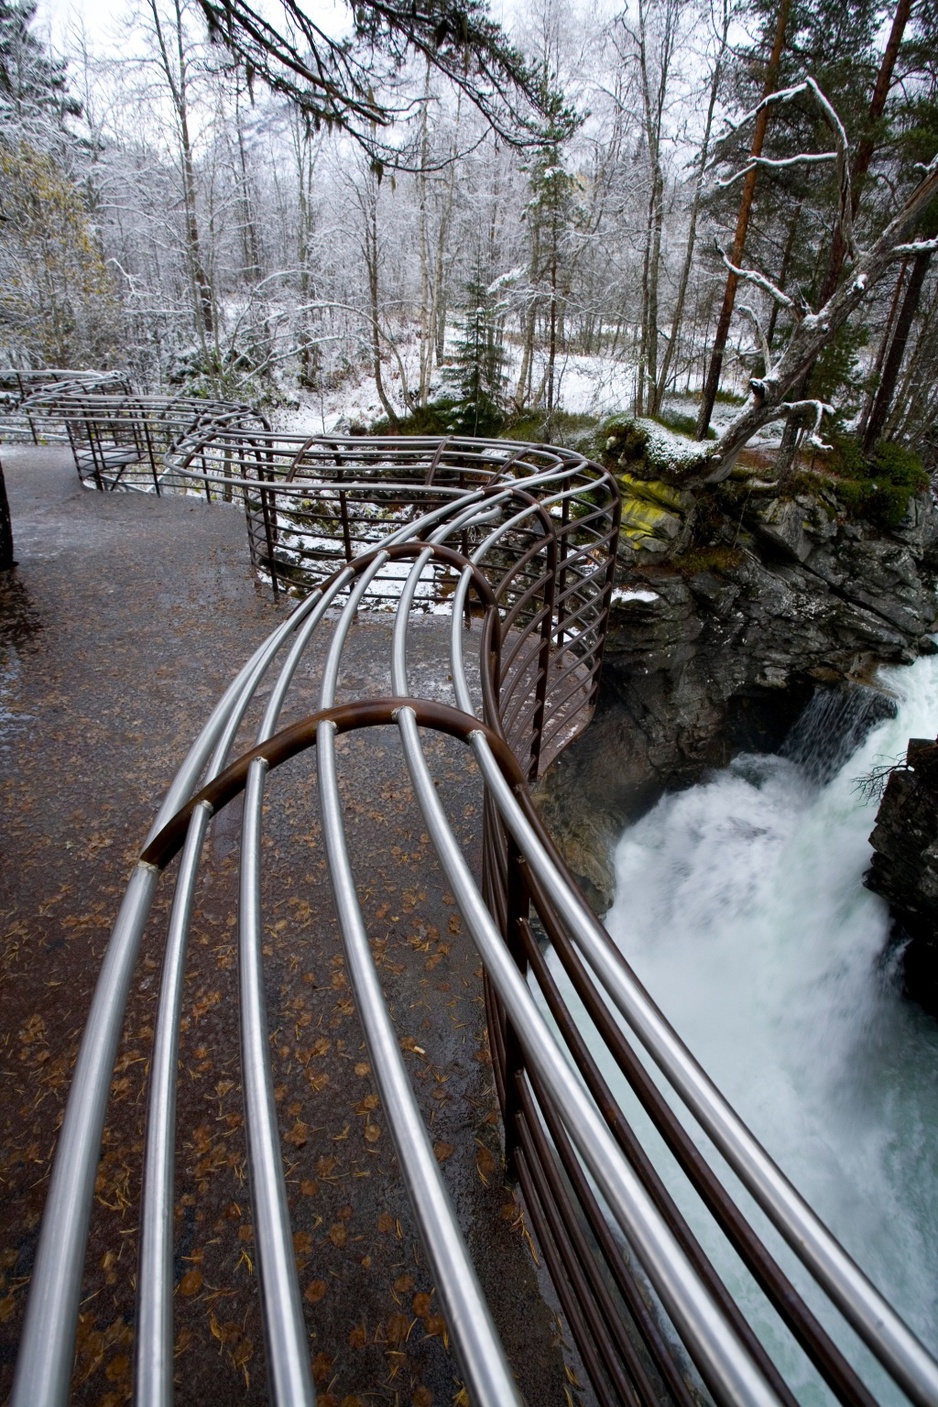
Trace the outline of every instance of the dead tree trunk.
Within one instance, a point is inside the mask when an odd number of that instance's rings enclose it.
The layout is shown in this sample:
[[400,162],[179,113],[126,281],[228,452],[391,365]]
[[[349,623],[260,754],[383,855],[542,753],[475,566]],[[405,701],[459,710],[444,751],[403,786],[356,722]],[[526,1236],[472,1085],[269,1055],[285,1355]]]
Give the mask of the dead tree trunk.
[[[851,225],[857,216],[862,188],[875,150],[874,125],[884,112],[903,34],[911,9],[911,0],[899,0],[887,44],[876,80],[868,114],[868,131],[859,144],[851,167]],[[847,252],[844,224],[841,220],[835,228],[825,278],[818,296],[818,306],[823,306],[836,290]],[[785,477],[792,467],[798,443],[799,428],[794,416],[785,426],[779,453],[778,468],[780,477]],[[810,367],[800,385],[793,389],[793,399],[801,399],[806,393],[813,367]]]

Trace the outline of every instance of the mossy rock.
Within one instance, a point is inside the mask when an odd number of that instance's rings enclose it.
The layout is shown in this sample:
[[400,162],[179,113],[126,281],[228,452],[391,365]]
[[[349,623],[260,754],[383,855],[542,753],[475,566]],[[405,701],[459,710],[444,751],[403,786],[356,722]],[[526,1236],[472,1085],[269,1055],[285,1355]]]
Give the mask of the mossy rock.
[[887,441],[880,443],[871,456],[866,456],[856,441],[843,437],[835,440],[828,464],[832,472],[831,485],[841,506],[849,516],[862,519],[881,529],[896,529],[906,516],[912,496],[924,492],[928,487],[929,480],[918,455],[901,445]]
[[621,531],[633,546],[639,547],[647,544],[649,538],[666,546],[677,539],[683,525],[681,516],[671,512],[650,501],[629,496],[622,499]]
[[693,496],[685,490],[661,480],[644,479],[630,473],[626,472],[617,476],[623,495],[637,498],[652,503],[676,513],[686,513],[693,504]]
[[628,417],[612,417],[601,429],[603,458],[638,479],[663,482],[672,486],[700,478],[705,468],[708,455],[707,446],[671,431],[652,420]]

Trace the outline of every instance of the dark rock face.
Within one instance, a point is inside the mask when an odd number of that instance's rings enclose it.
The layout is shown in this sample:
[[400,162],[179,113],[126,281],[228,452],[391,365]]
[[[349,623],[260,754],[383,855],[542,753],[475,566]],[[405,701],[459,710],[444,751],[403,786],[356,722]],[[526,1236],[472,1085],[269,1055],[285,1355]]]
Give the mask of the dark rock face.
[[893,915],[895,940],[905,943],[903,963],[906,992],[930,1012],[938,1016],[938,767],[936,761],[938,746],[930,740],[911,740],[909,746],[906,767],[895,770],[889,776],[870,841],[874,848],[871,866],[864,878],[866,886],[886,899]]
[[935,576],[938,559],[938,515],[930,496],[914,498],[902,526],[889,534],[838,518],[823,496],[783,499],[766,494],[767,485],[743,480],[693,507],[698,524],[709,513],[709,546],[666,559],[636,550],[634,538],[624,543],[623,570],[605,654],[603,688],[596,715],[587,732],[568,749],[541,784],[538,800],[572,867],[601,911],[612,895],[611,843],[625,824],[638,818],[665,790],[692,784],[709,767],[725,765],[739,750],[776,750],[818,685],[868,684],[878,663],[908,663],[935,646],[928,636],[938,611]]

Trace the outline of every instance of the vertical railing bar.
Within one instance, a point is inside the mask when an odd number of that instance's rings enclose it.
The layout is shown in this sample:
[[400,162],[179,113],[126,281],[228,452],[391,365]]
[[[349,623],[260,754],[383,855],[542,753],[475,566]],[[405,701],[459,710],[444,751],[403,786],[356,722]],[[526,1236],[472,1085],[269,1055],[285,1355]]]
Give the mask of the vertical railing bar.
[[298,1284],[271,1068],[265,994],[260,903],[261,824],[266,761],[259,757],[250,766],[244,798],[239,923],[239,979],[243,1089],[257,1257],[271,1394],[275,1407],[315,1407],[316,1397],[310,1369],[310,1355]]
[[167,934],[150,1077],[142,1204],[134,1374],[136,1407],[171,1407],[173,1396],[173,1233],[175,1126],[180,1018],[186,955],[197,874],[203,841],[212,812],[203,802],[193,812],[183,852]]

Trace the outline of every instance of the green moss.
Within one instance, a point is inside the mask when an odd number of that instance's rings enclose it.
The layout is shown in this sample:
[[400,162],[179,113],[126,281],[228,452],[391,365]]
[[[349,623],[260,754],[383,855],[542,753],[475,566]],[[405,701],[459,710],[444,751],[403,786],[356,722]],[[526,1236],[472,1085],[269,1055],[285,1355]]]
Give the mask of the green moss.
[[632,532],[665,540],[671,539],[676,536],[680,528],[680,519],[653,502],[633,497],[625,497],[622,502],[621,522],[623,531],[628,535]]
[[673,486],[659,480],[644,480],[628,473],[622,473],[618,478],[623,493],[658,504],[675,512],[681,512],[684,507],[681,491]]
[[[661,425],[674,431],[692,438],[696,438],[696,430],[697,416],[687,413],[665,409],[653,418]],[[709,440],[716,440],[716,432],[712,427],[707,430],[705,438]]]
[[895,442],[882,442],[870,457],[866,456],[857,442],[846,437],[837,437],[828,466],[834,476],[832,483],[839,501],[850,515],[886,529],[897,528],[907,514],[910,497],[928,488],[928,477],[918,455]]
[[692,549],[672,559],[672,564],[683,577],[688,578],[695,576],[706,570],[721,575],[730,573],[742,564],[745,555],[742,550],[722,545],[714,545]]

